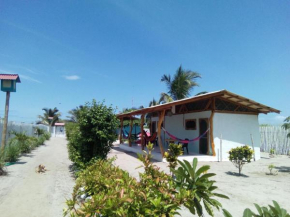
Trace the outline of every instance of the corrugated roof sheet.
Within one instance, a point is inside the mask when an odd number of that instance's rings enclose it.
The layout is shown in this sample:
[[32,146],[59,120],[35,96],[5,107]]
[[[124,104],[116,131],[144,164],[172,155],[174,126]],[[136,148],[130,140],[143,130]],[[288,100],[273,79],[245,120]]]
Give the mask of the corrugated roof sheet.
[[0,79],[3,80],[16,80],[17,83],[20,83],[20,81],[21,83],[20,78],[18,74],[0,74]]

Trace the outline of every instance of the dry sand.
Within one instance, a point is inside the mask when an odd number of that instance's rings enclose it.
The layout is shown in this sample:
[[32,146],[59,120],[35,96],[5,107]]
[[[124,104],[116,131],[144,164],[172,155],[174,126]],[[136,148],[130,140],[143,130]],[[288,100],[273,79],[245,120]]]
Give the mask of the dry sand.
[[[70,198],[75,182],[70,172],[69,167],[71,163],[68,158],[66,145],[67,143],[65,138],[52,138],[43,145],[38,148],[31,153],[21,157],[17,163],[6,168],[8,174],[5,176],[0,176],[0,217],[55,217],[62,216],[62,211],[65,206],[65,202],[66,198]],[[39,164],[43,164],[49,170],[42,174],[35,173],[35,169]]]
[[[219,188],[216,192],[222,193],[230,197],[230,200],[222,199],[217,199],[222,203],[224,208],[228,210],[234,217],[241,217],[245,208],[249,208],[256,212],[253,202],[254,203],[265,206],[272,204],[272,200],[276,200],[279,204],[290,213],[290,158],[287,156],[277,156],[270,159],[268,154],[262,153],[262,159],[245,165],[242,171],[244,175],[239,177],[235,174],[239,171],[231,162],[199,162],[198,166],[205,165],[210,165],[211,168],[209,172],[217,173],[213,179],[216,180],[216,184]],[[128,171],[134,177],[138,178],[138,173],[143,170],[135,168],[142,164],[137,159],[135,153],[125,152],[117,147],[116,147],[111,151],[110,156],[117,156],[115,163],[117,165],[121,168]],[[265,174],[269,172],[268,167],[272,162],[280,172],[275,176]],[[165,171],[169,172],[167,165],[167,163],[155,162],[156,165]],[[186,210],[183,210],[179,213],[184,217],[193,215]],[[222,217],[223,215],[221,212],[215,211],[215,216]]]

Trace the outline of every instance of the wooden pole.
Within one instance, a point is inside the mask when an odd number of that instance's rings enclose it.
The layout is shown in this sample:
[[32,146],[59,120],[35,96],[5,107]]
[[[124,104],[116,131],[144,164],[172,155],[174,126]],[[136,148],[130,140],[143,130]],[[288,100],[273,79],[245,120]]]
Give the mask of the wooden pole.
[[9,105],[10,96],[10,92],[6,92],[6,99],[5,110],[5,114],[3,126],[2,135],[1,150],[3,151],[5,147],[6,141],[7,127],[8,121]]
[[124,143],[123,142],[123,118],[121,118],[120,121],[121,121],[120,134],[119,139],[120,137],[120,144]]
[[129,141],[129,147],[132,147],[131,137],[132,133],[132,129],[133,121],[132,117],[130,117],[130,129],[128,141]]
[[144,149],[144,132],[143,134],[144,128],[144,114],[142,114],[141,117],[141,147],[143,151]]
[[221,133],[220,142],[220,156],[222,162],[222,135]]
[[[254,151],[255,151],[254,147],[253,138],[252,134],[250,134],[251,138],[252,145],[253,151]],[[253,156],[255,162],[255,152],[254,152]]]
[[162,157],[164,156],[164,151],[162,142],[161,137],[161,126],[164,119],[165,114],[165,110],[164,110],[159,114],[158,129],[157,133],[158,137],[158,142],[160,149]]
[[213,156],[216,156],[215,147],[213,133],[213,120],[215,108],[215,100],[213,97],[212,102],[212,112],[210,118],[210,138],[212,150]]

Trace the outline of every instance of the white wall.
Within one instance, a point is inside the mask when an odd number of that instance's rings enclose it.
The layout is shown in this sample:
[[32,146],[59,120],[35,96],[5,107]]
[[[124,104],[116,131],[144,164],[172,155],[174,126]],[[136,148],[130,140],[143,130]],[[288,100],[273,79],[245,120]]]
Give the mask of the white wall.
[[[199,136],[199,121],[198,119],[206,118],[210,119],[211,111],[205,111],[203,112],[191,113],[178,115],[166,116],[165,117],[163,124],[164,127],[168,132],[181,139],[185,139],[186,138],[191,139],[195,138]],[[196,130],[185,130],[185,120],[188,119],[196,119]],[[190,142],[188,146],[189,150],[189,152],[199,153],[199,141],[194,141],[196,142]],[[169,139],[170,137],[162,130],[161,134],[163,146],[164,146],[166,150],[168,147],[167,142],[166,144],[165,139]],[[150,120],[153,121],[158,121],[158,117],[154,117]]]
[[50,129],[52,129],[52,136],[57,137],[65,137],[66,133],[65,135],[65,126],[54,126]]
[[215,150],[218,157],[218,151],[220,151],[220,138],[222,134],[222,151],[220,152],[223,160],[228,160],[228,151],[232,148],[244,145],[248,145],[252,148],[251,135],[252,134],[254,146],[256,160],[260,159],[260,139],[259,128],[258,115],[234,114],[219,113],[215,113],[213,121],[213,133],[215,146]]

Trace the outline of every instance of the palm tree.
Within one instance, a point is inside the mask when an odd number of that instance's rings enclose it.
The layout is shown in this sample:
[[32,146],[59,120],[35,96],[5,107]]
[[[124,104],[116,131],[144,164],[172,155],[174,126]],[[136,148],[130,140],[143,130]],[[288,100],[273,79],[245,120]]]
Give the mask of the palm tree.
[[161,93],[161,96],[160,101],[163,103],[170,102],[176,100],[182,99],[188,97],[189,97],[190,93],[193,89],[194,87],[199,86],[197,82],[196,81],[197,78],[201,78],[200,74],[196,72],[189,70],[187,70],[183,69],[181,65],[180,66],[177,70],[173,78],[173,80],[170,75],[166,75],[164,74],[161,79],[161,81],[166,83],[168,89],[168,93]]
[[66,117],[69,118],[65,121],[70,122],[74,122],[75,124],[78,120],[80,110],[84,107],[81,105],[80,106],[75,108],[76,109],[73,109],[68,112],[68,113],[71,115]]
[[38,118],[41,120],[37,122],[37,124],[41,124],[48,125],[49,126],[49,130],[51,130],[51,126],[55,126],[54,125],[58,120],[59,122],[59,118],[61,115],[62,114],[58,112],[60,111],[55,107],[54,109],[46,108],[41,109],[45,111],[43,115],[39,115]]
[[[286,122],[282,125],[282,129],[283,128],[286,130],[290,129],[290,116],[288,117],[283,121]],[[290,138],[290,131],[287,135],[288,138]]]

